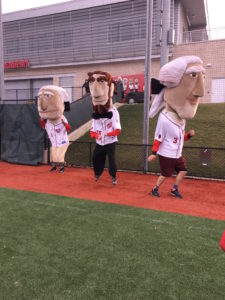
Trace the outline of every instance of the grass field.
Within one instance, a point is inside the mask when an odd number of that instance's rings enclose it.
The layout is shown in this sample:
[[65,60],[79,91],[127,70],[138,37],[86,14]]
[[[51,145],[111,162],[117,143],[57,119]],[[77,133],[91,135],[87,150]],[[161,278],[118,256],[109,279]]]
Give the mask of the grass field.
[[141,299],[152,300],[186,299],[223,300],[225,293],[225,282],[224,278],[225,262],[225,253],[219,248],[219,241],[225,226],[225,222],[165,213],[147,210],[56,196],[0,188],[0,195],[1,208],[0,213],[1,224],[0,229],[1,244],[0,253],[0,272],[1,276],[0,287],[0,299],[17,299],[21,300],[42,299],[66,300],[73,299],[122,299]]
[[[195,129],[196,133],[195,137],[190,141],[188,141],[184,144],[199,147],[210,147],[225,148],[224,140],[225,134],[225,128],[224,124],[225,116],[225,103],[219,103],[217,104],[200,104],[197,111],[196,116],[192,120],[188,120],[186,124],[186,131],[192,128]],[[121,134],[119,137],[119,142],[129,144],[142,144],[143,113],[143,104],[136,104],[134,105],[125,105],[119,108],[122,130]],[[149,144],[153,144],[154,134],[155,130],[157,121],[157,115],[155,118],[149,120]],[[79,141],[91,141],[90,137],[89,132],[83,136]]]
[[[224,145],[225,129],[224,123],[225,117],[225,103],[219,104],[200,104],[195,119],[187,121],[186,128],[186,132],[190,129],[195,129],[196,135],[190,140],[185,142],[183,153],[187,161],[188,175],[200,177],[216,178],[225,179],[225,143]],[[119,108],[121,123],[122,127],[122,131],[119,137],[119,143],[117,147],[117,164],[119,169],[143,171],[142,143],[143,113],[143,104],[136,104],[134,105],[125,105]],[[70,164],[85,166],[90,165],[91,159],[90,151],[88,143],[84,144],[79,144],[75,143],[70,145],[66,154],[66,161]],[[206,166],[202,164],[200,157],[200,149],[194,147],[213,148],[221,148],[221,150],[210,150],[210,163]],[[157,121],[157,116],[153,120],[149,120],[149,145],[152,145]],[[92,152],[94,148],[95,141],[91,140],[89,131],[77,141],[80,142],[93,142]],[[149,165],[149,171],[157,173],[159,170],[158,160]],[[149,154],[152,148],[149,147]]]

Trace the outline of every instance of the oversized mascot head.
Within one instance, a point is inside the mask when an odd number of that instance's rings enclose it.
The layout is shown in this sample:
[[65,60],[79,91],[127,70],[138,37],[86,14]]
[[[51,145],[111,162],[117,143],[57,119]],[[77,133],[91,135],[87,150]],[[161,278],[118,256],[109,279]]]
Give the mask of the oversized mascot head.
[[185,120],[192,119],[195,115],[199,102],[199,98],[204,96],[204,75],[205,73],[202,60],[196,56],[184,56],[176,59],[164,65],[160,70],[159,75],[159,79],[161,87],[161,90],[159,94],[155,96],[149,113],[149,117],[152,118],[158,113],[163,106],[166,106],[168,110],[175,111],[180,118]]
[[111,76],[108,72],[100,71],[95,71],[93,72],[88,72],[88,79],[90,91],[92,97],[92,101],[94,108],[95,112],[98,112],[99,114],[103,114],[109,110],[112,106],[112,99],[114,92],[115,83]]
[[53,85],[48,85],[50,86],[44,86],[40,88],[38,95],[38,108],[39,114],[41,118],[46,120],[47,119],[53,122],[59,120],[62,116],[64,112],[64,110],[69,110],[68,94],[67,94],[66,90],[61,87]]

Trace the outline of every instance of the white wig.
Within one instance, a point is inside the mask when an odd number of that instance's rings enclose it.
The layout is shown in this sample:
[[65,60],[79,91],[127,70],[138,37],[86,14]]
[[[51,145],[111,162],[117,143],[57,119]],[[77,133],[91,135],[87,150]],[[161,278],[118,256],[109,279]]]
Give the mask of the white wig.
[[[167,88],[172,88],[178,86],[183,76],[188,64],[195,63],[199,64],[203,64],[202,60],[199,57],[195,56],[184,56],[173,60],[170,62],[164,65],[160,70],[159,75],[159,79],[162,84]],[[151,106],[149,113],[149,117],[152,118],[165,106],[164,98],[165,88],[157,95],[156,95]]]
[[67,99],[69,98],[68,95],[67,91],[63,88],[55,85],[48,85],[41,87],[41,88],[39,92],[40,94],[42,90],[43,89],[52,90],[57,92],[59,95],[62,101],[62,102],[66,102],[70,101]]

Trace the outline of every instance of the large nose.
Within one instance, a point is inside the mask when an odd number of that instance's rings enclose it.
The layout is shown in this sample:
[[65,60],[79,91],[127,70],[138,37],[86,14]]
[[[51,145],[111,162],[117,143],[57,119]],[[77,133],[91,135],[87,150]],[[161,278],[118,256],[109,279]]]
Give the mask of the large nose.
[[92,89],[93,87],[93,95],[96,97],[102,96],[104,93],[103,89],[97,81],[96,80],[93,84]]
[[199,74],[199,75],[194,88],[193,91],[193,95],[196,97],[203,97],[204,95],[204,76],[203,74]]
[[47,99],[43,96],[45,95],[41,95],[40,98],[40,106],[43,111],[46,111],[48,106]]

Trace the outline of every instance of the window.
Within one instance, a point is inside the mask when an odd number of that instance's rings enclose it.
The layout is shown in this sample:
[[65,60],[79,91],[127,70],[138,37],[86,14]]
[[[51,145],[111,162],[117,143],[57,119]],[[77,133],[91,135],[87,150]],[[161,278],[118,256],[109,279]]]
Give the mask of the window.
[[29,49],[30,51],[34,51],[39,50],[39,51],[44,50],[48,50],[52,48],[52,44],[51,37],[46,34],[38,34],[40,35],[33,36],[29,38]]
[[136,40],[145,39],[146,35],[146,22],[144,18],[139,18],[141,19],[114,23],[113,24],[109,24],[108,29],[108,42],[118,42]]
[[133,40],[133,30],[132,25],[133,27],[132,23],[128,22],[123,22],[125,23],[120,24],[120,35],[121,41],[126,41]]
[[55,32],[54,35],[54,41],[53,39],[54,48],[65,48],[72,47],[72,30],[65,30],[67,31]]
[[73,95],[74,83],[74,76],[61,76],[63,77],[59,77],[59,85],[65,89],[67,91],[68,95],[68,99],[70,103],[74,101]]
[[120,24],[118,23],[114,24],[110,24],[109,26],[108,33],[108,41],[111,42],[119,42],[120,40]]
[[21,43],[19,38],[13,38],[9,40],[5,40],[4,43],[5,43],[4,47],[6,51],[6,55],[7,54],[19,53],[21,50]]

